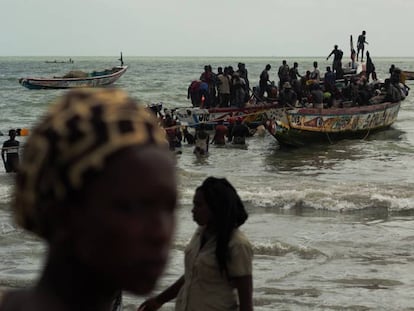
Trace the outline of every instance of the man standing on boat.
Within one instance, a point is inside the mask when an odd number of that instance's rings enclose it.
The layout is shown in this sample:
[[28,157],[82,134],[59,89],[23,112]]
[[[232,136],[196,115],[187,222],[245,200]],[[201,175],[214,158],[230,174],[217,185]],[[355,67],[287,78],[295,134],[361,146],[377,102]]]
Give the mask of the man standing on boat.
[[343,75],[342,70],[342,63],[343,51],[339,49],[338,50],[338,45],[334,45],[334,49],[331,52],[326,59],[327,60],[329,59],[331,55],[334,55],[334,58],[332,66],[332,70],[336,75],[336,79],[341,79]]
[[318,63],[319,62],[315,61],[313,63],[313,70],[310,74],[310,80],[313,80],[313,83],[319,84],[320,80],[320,72],[318,68]]
[[218,91],[219,107],[227,107],[229,106],[230,96],[231,80],[228,73],[228,67],[224,67],[224,72],[219,73],[217,77],[218,85],[217,87]]
[[[264,93],[267,92],[269,79],[269,70],[271,69],[271,65],[269,64],[267,64],[265,68],[262,72],[260,76],[259,87],[260,88],[259,95],[260,99],[263,100]],[[268,93],[267,95],[269,95]]]
[[364,30],[361,35],[358,36],[357,47],[357,60],[358,62],[358,57],[361,50],[361,62],[363,62],[364,50],[364,45],[365,43],[368,44],[368,42],[366,42],[366,31]]
[[375,81],[377,80],[376,71],[375,71],[376,69],[374,64],[371,59],[369,51],[367,51],[366,54],[366,74],[367,82],[369,82],[370,75],[373,78],[371,79]]
[[290,69],[288,65],[286,60],[283,60],[281,65],[278,70],[278,76],[280,81],[279,84],[279,88],[282,88],[285,82],[290,82],[290,77],[289,73]]
[[289,72],[290,80],[291,82],[295,80],[298,80],[298,77],[301,78],[303,77],[299,74],[298,69],[298,63],[296,62],[295,61],[292,68],[290,68]]
[[1,150],[1,154],[5,169],[7,173],[16,172],[17,172],[17,167],[19,163],[19,141],[15,140],[16,135],[16,131],[14,129],[9,131],[9,135],[10,139],[4,142]]

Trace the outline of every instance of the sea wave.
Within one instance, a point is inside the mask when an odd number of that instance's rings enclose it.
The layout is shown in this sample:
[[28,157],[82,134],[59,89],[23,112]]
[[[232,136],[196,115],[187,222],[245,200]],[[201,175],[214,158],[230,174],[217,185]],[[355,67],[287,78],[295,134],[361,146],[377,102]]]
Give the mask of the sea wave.
[[290,189],[277,189],[270,187],[244,189],[239,192],[243,201],[256,208],[260,208],[280,210],[324,210],[338,212],[347,212],[370,209],[375,210],[386,210],[390,212],[409,211],[414,209],[414,190],[410,185],[402,186],[397,189],[383,185],[359,184],[335,184],[316,182],[312,185],[303,182]]
[[[327,257],[327,255],[320,251],[316,249],[307,246],[301,245],[293,245],[279,241],[274,242],[269,242],[263,243],[253,244],[253,251],[256,256],[285,256],[291,253],[301,259],[308,260],[313,260],[319,257]],[[172,248],[180,251],[184,251],[189,241],[176,241]]]

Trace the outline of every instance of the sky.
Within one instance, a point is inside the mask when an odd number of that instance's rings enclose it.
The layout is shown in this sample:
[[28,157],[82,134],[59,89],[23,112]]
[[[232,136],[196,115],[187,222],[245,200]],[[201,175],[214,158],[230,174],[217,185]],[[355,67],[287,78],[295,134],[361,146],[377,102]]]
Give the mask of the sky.
[[414,57],[414,0],[202,0],[14,0],[0,0],[0,56],[118,56],[120,51],[129,56],[196,56],[213,57],[218,56],[273,57],[327,56],[335,43],[345,52],[349,52],[349,37],[353,34],[355,42],[362,30],[366,30],[367,50],[375,57]]

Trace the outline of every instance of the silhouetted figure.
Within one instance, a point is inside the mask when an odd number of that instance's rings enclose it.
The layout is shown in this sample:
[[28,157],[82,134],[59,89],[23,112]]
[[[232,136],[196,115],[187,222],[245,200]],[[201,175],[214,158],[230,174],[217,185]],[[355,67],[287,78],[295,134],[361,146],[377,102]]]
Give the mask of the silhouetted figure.
[[215,133],[211,143],[213,143],[216,145],[225,145],[226,137],[228,134],[228,127],[223,124],[223,120],[219,120],[218,123],[215,128]]
[[336,79],[341,79],[343,75],[342,70],[342,63],[343,51],[339,49],[338,50],[338,45],[334,45],[334,49],[331,52],[326,59],[327,60],[329,59],[331,55],[335,55],[334,56],[332,67],[332,71],[336,74]]
[[269,70],[271,69],[271,65],[269,64],[267,64],[265,68],[262,72],[260,76],[259,86],[260,90],[259,91],[259,95],[260,99],[263,99],[264,93],[267,92],[268,85],[269,79]]
[[324,82],[325,90],[332,93],[335,87],[336,80],[336,76],[334,72],[333,73],[331,69],[328,65],[326,68],[326,72],[324,76]]
[[198,156],[202,155],[206,155],[208,153],[208,149],[210,138],[209,134],[205,131],[205,126],[203,122],[196,131],[195,138],[195,147],[193,153],[197,155]]
[[369,51],[367,51],[366,54],[366,76],[368,83],[371,74],[372,80],[377,80],[376,71],[375,71],[376,69],[374,64],[371,59]]
[[363,61],[364,49],[365,42],[367,44],[369,43],[367,42],[366,41],[366,31],[364,30],[361,35],[358,36],[357,47],[357,53],[356,57],[358,62],[358,57],[361,50],[361,62]]
[[233,144],[242,145],[246,144],[245,143],[245,140],[249,135],[250,134],[249,129],[245,124],[243,124],[241,119],[239,117],[236,121],[236,125],[232,128],[231,137],[232,135],[232,140]]
[[[190,83],[190,84],[187,91],[187,99],[191,99],[192,106],[195,107],[200,107],[202,103],[202,96],[201,85],[202,81],[200,80],[195,80]],[[206,86],[205,89],[207,88]]]
[[5,141],[3,144],[1,152],[2,159],[7,173],[16,172],[19,162],[19,141],[15,140],[16,135],[16,131],[14,130],[10,130],[9,133],[9,140]]
[[297,99],[297,95],[294,90],[293,92],[290,82],[285,82],[281,91],[279,94],[279,102],[284,106],[288,106],[293,107],[296,105]]
[[120,54],[120,58],[118,59],[121,63],[121,67],[122,66],[124,65],[122,51]]
[[278,70],[278,76],[280,81],[279,84],[279,88],[282,88],[284,83],[290,81],[290,73],[289,75],[290,70],[286,60],[283,60],[281,65]]
[[189,132],[187,127],[185,126],[182,131],[183,131],[183,137],[184,135],[183,142],[187,142],[189,145],[193,145],[195,143],[195,139],[194,135]]
[[294,64],[292,68],[290,68],[289,73],[290,78],[290,82],[294,81],[292,80],[297,80],[299,76],[300,79],[301,78],[303,77],[299,74],[298,69],[298,63],[296,62],[294,62]]

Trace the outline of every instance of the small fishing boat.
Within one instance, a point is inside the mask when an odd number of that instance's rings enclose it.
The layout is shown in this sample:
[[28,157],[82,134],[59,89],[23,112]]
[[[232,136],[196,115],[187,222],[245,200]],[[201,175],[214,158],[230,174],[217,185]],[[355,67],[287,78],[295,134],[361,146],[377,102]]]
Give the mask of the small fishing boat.
[[213,126],[221,120],[226,124],[230,123],[239,118],[245,123],[252,127],[258,126],[264,122],[264,112],[278,119],[286,109],[276,102],[271,103],[264,103],[252,104],[242,108],[235,107],[215,108],[200,108],[196,107],[188,108],[176,108],[173,112],[182,125],[193,127],[196,127],[202,123]]
[[127,70],[128,66],[117,66],[112,68],[101,71],[94,71],[90,73],[86,73],[78,71],[72,71],[62,77],[44,78],[36,78],[28,77],[19,79],[19,83],[23,86],[30,89],[63,89],[70,88],[93,87],[99,87],[111,84],[120,78]]
[[68,61],[60,61],[56,60],[50,61],[45,61],[45,63],[52,64],[50,63],[56,64],[67,63],[71,63],[71,64],[75,62],[70,58]]
[[276,118],[270,115],[267,116],[266,127],[269,133],[278,140],[279,144],[298,147],[307,145],[313,143],[332,143],[339,140],[352,138],[363,139],[367,137],[372,133],[387,129],[394,123],[397,118],[400,107],[400,102],[384,102],[378,104],[345,108],[297,108],[284,111],[282,118]]
[[126,71],[128,67],[124,65],[122,54],[121,51],[121,56],[118,60],[121,62],[121,66],[116,66],[109,69],[105,69],[100,71],[86,72],[75,70],[68,73],[61,77],[43,78],[28,77],[19,79],[19,83],[23,86],[30,89],[65,89],[72,88],[95,87],[100,87],[112,84],[122,76]]

